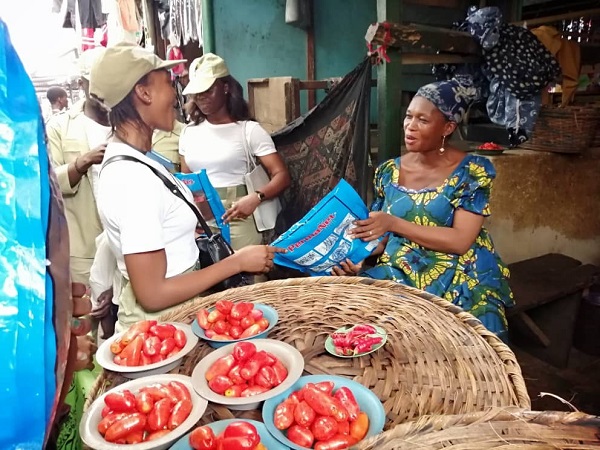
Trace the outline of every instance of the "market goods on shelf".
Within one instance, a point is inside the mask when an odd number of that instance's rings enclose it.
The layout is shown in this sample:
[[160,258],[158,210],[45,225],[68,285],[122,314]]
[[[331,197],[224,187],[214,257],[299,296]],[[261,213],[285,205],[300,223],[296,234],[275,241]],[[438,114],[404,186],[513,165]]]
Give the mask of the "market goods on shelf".
[[335,384],[331,380],[315,383],[308,383],[300,389],[295,391],[276,407],[274,412],[273,421],[276,428],[287,432],[287,438],[295,444],[305,448],[313,448],[317,450],[332,450],[345,449],[363,439],[369,430],[369,418],[366,412],[362,411],[351,389],[347,387],[340,387],[334,391]]
[[214,340],[232,340],[243,339],[258,335],[266,330],[270,324],[269,320],[263,316],[263,312],[255,307],[253,303],[247,302],[240,302],[234,303],[227,300],[217,300],[214,310],[203,309],[197,312],[197,321],[199,325],[204,331],[207,338]]
[[247,421],[234,421],[225,428],[222,433],[216,435],[210,426],[202,426],[195,429],[189,434],[189,444],[195,450],[267,450],[265,446],[261,443],[261,438],[255,426]]
[[102,417],[97,426],[98,431],[106,441],[117,444],[136,444],[161,438],[177,428],[186,420],[192,411],[193,405],[190,392],[184,384],[178,381],[171,381],[167,383],[153,383],[141,388],[135,393],[127,389],[110,393],[104,397],[105,405],[101,413]]
[[112,361],[116,364],[122,366],[144,366],[161,362],[178,354],[185,346],[187,342],[187,338],[185,332],[168,323],[159,323],[154,320],[144,320],[133,325],[119,338],[114,340],[110,345],[110,349],[114,356]]
[[276,356],[269,352],[257,349],[255,344],[249,341],[245,341],[235,344],[231,353],[216,360],[208,369],[205,375],[209,388],[217,394],[229,397],[248,397],[261,394],[281,384],[288,376],[287,368]]

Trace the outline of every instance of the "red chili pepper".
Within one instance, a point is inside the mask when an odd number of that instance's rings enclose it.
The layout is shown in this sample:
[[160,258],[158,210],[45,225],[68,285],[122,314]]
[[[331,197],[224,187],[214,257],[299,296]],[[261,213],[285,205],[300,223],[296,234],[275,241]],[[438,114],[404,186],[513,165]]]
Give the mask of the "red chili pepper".
[[365,333],[366,334],[373,334],[377,333],[377,332],[376,328],[370,325],[361,325],[359,324],[354,327],[352,331],[361,332]]
[[379,336],[380,337],[370,337],[362,341],[354,347],[354,354],[364,353],[365,352],[370,351],[373,347],[373,346],[378,344],[382,342],[383,338]]

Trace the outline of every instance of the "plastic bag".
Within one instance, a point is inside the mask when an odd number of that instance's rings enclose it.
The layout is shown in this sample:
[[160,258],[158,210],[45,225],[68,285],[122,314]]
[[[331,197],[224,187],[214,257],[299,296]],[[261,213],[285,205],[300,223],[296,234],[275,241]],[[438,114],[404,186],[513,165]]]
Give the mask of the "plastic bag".
[[[0,19],[0,187],[0,332],[0,347],[3,353],[0,363],[0,424],[0,449],[42,448],[47,429],[54,415],[58,395],[63,380],[55,375],[55,369],[62,372],[66,363],[66,342],[70,334],[67,321],[73,309],[70,302],[54,311],[54,285],[47,268],[47,233],[50,222],[50,202],[53,198],[49,188],[49,163],[45,143],[41,113],[34,88],[10,41],[6,25]],[[61,335],[56,335],[54,319],[60,322]],[[57,342],[59,351],[64,358],[57,363]]]
[[216,190],[212,185],[209,180],[205,170],[195,173],[175,173],[174,175],[184,183],[192,192],[194,200],[200,211],[204,219],[209,223],[214,220],[221,233],[222,237],[230,244],[230,228],[228,223],[224,223],[222,218],[225,213],[225,209],[219,196]]
[[368,242],[349,238],[348,231],[354,227],[353,221],[368,218],[368,209],[358,194],[343,178],[334,189],[329,193],[300,220],[270,245],[287,249],[287,253],[277,253],[274,258],[274,263],[280,265],[296,269],[315,276],[322,275],[331,275],[332,268],[348,258],[355,264],[363,260],[370,255],[377,246],[381,239]]

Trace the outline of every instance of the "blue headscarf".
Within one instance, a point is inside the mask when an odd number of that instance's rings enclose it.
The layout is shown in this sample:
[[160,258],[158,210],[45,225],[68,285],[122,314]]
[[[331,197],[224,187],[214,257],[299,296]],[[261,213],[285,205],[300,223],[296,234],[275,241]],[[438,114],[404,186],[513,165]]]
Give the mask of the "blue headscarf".
[[458,75],[450,80],[435,82],[421,87],[415,95],[424,98],[432,102],[449,121],[461,123],[471,104],[481,97],[481,89],[475,86],[472,77],[468,75]]

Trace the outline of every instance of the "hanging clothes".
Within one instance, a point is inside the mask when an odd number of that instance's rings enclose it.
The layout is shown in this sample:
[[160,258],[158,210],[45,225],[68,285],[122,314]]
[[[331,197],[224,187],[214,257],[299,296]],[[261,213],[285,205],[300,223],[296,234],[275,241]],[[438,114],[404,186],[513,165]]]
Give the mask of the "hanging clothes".
[[95,29],[100,28],[106,23],[106,18],[102,11],[102,4],[101,0],[78,0],[79,15],[81,27],[84,28]]
[[[64,18],[62,28],[75,28],[75,13],[76,5],[75,0],[67,0],[67,4]],[[52,13],[60,13],[63,5],[63,0],[53,0]]]
[[139,24],[137,16],[137,10],[135,0],[118,0],[118,5],[121,17],[121,22],[124,30],[130,32],[135,32],[139,30]]
[[531,136],[541,104],[541,91],[560,75],[560,68],[555,58],[533,34],[527,29],[503,22],[502,14],[497,7],[471,8],[465,22],[466,28],[482,47],[483,62],[482,69],[490,84],[490,90],[487,102],[488,113],[492,121],[507,128],[511,147],[515,147],[524,142]]
[[549,26],[541,26],[531,31],[543,45],[547,48],[550,53],[556,57],[562,72],[562,80],[561,84],[562,90],[562,106],[565,106],[572,102],[578,86],[581,66],[581,50],[579,44],[573,40],[562,39],[560,32],[556,28]]

